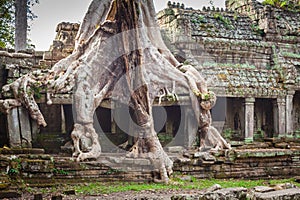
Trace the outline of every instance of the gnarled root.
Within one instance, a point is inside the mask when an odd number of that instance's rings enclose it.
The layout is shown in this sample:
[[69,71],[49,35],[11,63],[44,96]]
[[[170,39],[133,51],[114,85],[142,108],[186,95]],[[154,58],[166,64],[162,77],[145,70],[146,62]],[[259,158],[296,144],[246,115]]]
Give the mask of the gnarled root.
[[7,99],[5,100],[0,100],[0,112],[2,112],[8,114],[9,112],[9,110],[13,109],[13,108],[21,106],[21,102],[17,100],[13,99]]
[[[101,147],[98,139],[98,135],[95,130],[93,126],[93,124],[78,124],[78,123],[74,125],[74,128],[71,134],[72,139],[74,144],[74,150],[73,157],[78,157],[75,159],[79,162],[87,159],[95,159],[99,157],[101,153]],[[91,146],[87,149],[89,149],[89,151],[84,153],[80,147],[83,137],[90,138],[92,142]]]
[[[173,162],[165,152],[163,149],[155,131],[149,127],[142,130],[149,130],[153,131],[148,135],[152,135],[149,137],[139,137],[137,141],[130,151],[127,155],[127,157],[145,157],[149,158],[154,168],[154,181],[157,182],[168,183],[169,179],[169,178],[173,172],[172,168],[173,166]],[[142,135],[140,136],[144,135],[146,134],[140,134]]]
[[223,138],[217,130],[217,129],[212,126],[208,125],[210,126],[205,127],[200,130],[200,151],[203,151],[207,149],[210,149],[210,151],[216,151],[224,149],[231,149],[231,145]]

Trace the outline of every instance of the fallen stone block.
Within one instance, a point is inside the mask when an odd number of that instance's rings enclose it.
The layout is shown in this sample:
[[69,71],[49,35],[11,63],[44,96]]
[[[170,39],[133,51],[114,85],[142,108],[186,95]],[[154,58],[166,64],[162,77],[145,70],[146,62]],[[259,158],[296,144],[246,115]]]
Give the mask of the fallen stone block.
[[255,193],[254,195],[254,199],[259,200],[281,200],[300,199],[300,189],[298,188],[290,188],[292,189],[288,189],[275,191],[264,193]]
[[275,191],[275,189],[271,187],[263,186],[256,186],[258,187],[254,187],[253,189],[255,192],[264,193],[268,192]]
[[247,195],[247,189],[242,187],[238,187],[236,188],[228,188],[217,190],[213,192],[210,192],[206,193],[199,198],[199,200],[219,200],[223,199],[237,200],[246,199]]

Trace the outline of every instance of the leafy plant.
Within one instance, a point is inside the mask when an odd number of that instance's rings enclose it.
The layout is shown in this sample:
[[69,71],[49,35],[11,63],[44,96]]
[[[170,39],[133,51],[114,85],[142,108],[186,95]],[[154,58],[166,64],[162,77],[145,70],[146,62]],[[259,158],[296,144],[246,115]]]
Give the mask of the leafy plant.
[[257,33],[258,35],[263,36],[265,35],[264,29],[259,28],[259,26],[254,24],[251,24],[251,27],[252,31]]
[[223,133],[224,138],[228,140],[231,140],[234,133],[234,131],[233,130],[229,128],[229,129],[224,130]]
[[[15,15],[14,0],[1,0],[0,3],[0,18],[1,16],[0,25],[0,48],[12,48],[14,45],[15,19]],[[30,21],[37,17],[36,16],[32,11],[31,7],[35,4],[38,3],[38,0],[27,0],[28,4],[27,17]],[[30,42],[29,40],[27,45],[31,46],[33,46],[29,44]],[[30,27],[28,27],[28,32],[30,29]]]
[[7,170],[7,174],[11,176],[17,175],[19,174],[22,167],[21,164],[21,159],[14,155],[13,154],[10,158],[10,164]]
[[51,171],[55,174],[67,175],[70,173],[66,171],[65,170],[61,169],[60,169],[55,168]]
[[297,12],[300,11],[300,2],[296,0],[265,0],[261,3],[263,3],[263,5],[268,5],[281,9],[290,10],[288,11],[293,11]]
[[220,13],[215,13],[214,16],[214,18],[218,20],[224,24],[224,26],[228,29],[232,29],[234,28],[232,24],[230,19],[221,15]]

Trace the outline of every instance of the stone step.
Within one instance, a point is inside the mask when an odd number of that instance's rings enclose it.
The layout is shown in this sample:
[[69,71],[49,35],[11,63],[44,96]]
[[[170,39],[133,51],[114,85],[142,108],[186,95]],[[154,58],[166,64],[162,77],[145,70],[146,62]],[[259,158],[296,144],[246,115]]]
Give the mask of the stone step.
[[0,148],[0,154],[7,155],[25,154],[44,154],[45,152],[45,150],[44,149],[36,148]]
[[21,193],[14,191],[0,191],[0,199],[13,198],[21,198],[22,194],[21,196]]

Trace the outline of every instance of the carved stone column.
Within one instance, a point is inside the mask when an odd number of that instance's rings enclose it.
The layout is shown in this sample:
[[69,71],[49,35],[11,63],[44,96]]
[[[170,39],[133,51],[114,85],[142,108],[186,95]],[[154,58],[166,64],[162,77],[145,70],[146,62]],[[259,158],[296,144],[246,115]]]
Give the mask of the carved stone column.
[[18,108],[19,114],[19,119],[21,131],[21,139],[22,147],[32,148],[32,141],[31,126],[30,121],[29,114],[26,108],[22,107],[20,107]]
[[292,113],[293,109],[293,99],[295,92],[296,91],[288,91],[288,93],[286,97],[286,133],[288,134],[292,134],[294,130],[293,129],[293,117]]
[[20,126],[19,119],[18,108],[12,108],[14,109],[10,110],[7,116],[8,132],[9,144],[10,148],[19,147],[21,147],[21,139]]
[[274,127],[273,126],[274,130],[273,133],[273,137],[278,136],[279,130],[278,114],[278,107],[277,100],[274,100],[273,103],[273,113]]
[[10,110],[8,115],[7,116],[8,134],[9,142],[9,146],[12,148],[20,148],[22,147],[27,148],[31,148],[32,146],[32,133],[34,130],[35,134],[38,130],[38,128],[34,122],[33,121],[31,126],[31,124],[28,112],[24,107],[17,107],[19,108],[14,108]]
[[277,98],[273,105],[274,107],[274,128],[276,136],[284,136],[286,132],[286,99],[284,98]]
[[245,107],[245,141],[248,142],[253,142],[254,126],[254,108],[255,98],[246,98],[244,103]]
[[180,133],[182,130],[184,134],[184,146],[187,148],[192,148],[193,146],[193,141],[194,143],[196,136],[197,138],[198,130],[198,125],[194,115],[193,112],[192,108],[187,106],[184,106],[182,110],[184,111],[184,126],[181,125],[179,128]]

